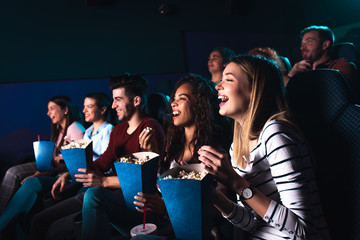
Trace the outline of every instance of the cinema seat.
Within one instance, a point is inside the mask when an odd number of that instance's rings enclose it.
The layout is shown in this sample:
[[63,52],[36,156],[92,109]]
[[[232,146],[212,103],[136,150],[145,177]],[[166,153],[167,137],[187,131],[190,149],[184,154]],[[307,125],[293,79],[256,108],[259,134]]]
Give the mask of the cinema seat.
[[286,95],[289,106],[292,111],[297,124],[307,140],[315,158],[314,164],[319,184],[319,190],[324,211],[328,224],[332,239],[360,239],[360,106],[355,104],[355,97],[343,75],[337,70],[322,69],[304,72],[296,75],[291,79],[286,88]]

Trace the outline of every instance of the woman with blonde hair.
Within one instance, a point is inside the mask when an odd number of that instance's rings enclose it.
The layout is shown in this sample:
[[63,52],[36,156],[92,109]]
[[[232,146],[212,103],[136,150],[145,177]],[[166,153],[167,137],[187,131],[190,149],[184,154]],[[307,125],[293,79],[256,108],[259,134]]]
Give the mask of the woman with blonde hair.
[[329,239],[326,223],[323,216],[315,177],[312,166],[312,159],[307,146],[302,136],[292,122],[283,94],[284,88],[280,72],[274,61],[260,57],[247,55],[233,58],[224,70],[222,80],[216,87],[218,95],[221,100],[219,114],[235,119],[233,144],[230,150],[231,164],[229,162],[226,155],[209,146],[202,146],[199,152],[199,158],[205,170],[216,177],[219,181],[237,193],[238,197],[237,204],[231,201],[219,191],[215,192],[214,203],[215,207],[234,225],[251,233],[253,239]]

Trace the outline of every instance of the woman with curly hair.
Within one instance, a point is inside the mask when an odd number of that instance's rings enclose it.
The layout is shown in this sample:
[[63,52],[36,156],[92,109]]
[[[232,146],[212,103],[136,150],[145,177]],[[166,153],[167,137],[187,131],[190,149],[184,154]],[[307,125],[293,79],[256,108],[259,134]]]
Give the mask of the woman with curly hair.
[[[171,97],[172,118],[169,124],[166,136],[166,157],[162,167],[162,172],[175,167],[186,164],[199,163],[198,156],[198,151],[203,144],[212,146],[220,151],[224,152],[228,150],[232,139],[232,132],[229,120],[218,113],[219,109],[217,93],[214,88],[211,82],[197,75],[192,74],[185,77],[178,81]],[[146,202],[147,211],[159,214],[166,214],[165,204],[159,193],[153,194],[146,194],[140,193],[135,198],[138,212],[142,212]]]
[[171,97],[172,120],[168,128],[168,133],[166,137],[167,154],[165,163],[171,163],[172,168],[175,163],[179,164],[199,163],[197,151],[204,143],[224,149],[228,149],[231,143],[231,137],[225,136],[220,132],[226,131],[231,132],[231,128],[228,119],[218,114],[218,105],[217,94],[210,82],[197,75],[190,75],[178,81]]

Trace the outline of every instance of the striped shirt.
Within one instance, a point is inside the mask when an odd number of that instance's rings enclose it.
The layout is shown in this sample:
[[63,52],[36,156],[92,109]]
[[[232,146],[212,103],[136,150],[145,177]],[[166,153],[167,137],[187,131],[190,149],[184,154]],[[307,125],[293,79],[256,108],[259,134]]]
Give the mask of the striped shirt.
[[[248,206],[244,203],[240,201],[238,195],[238,204],[234,203],[233,212],[226,218],[236,226],[252,233],[252,239],[269,239],[273,240],[278,239],[330,239],[326,223],[323,215],[317,188],[317,185],[312,166],[311,157],[304,141],[300,135],[289,125],[283,122],[276,120],[271,120],[265,125],[259,137],[257,146],[250,154],[250,162],[244,170],[236,166],[232,159],[232,164],[237,173],[248,180],[256,189],[260,191],[272,200],[270,205],[263,219],[258,215]],[[232,157],[232,146],[229,153]]]

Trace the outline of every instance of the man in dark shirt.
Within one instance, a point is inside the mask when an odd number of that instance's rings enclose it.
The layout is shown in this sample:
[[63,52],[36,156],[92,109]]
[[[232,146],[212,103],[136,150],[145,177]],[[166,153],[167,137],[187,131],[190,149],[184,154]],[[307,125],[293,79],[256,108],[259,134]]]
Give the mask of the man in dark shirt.
[[[136,75],[125,74],[120,76],[111,78],[109,85],[112,90],[113,98],[112,108],[116,110],[118,118],[122,123],[115,126],[111,134],[107,150],[94,162],[92,168],[78,170],[85,174],[76,174],[75,176],[77,181],[88,187],[98,187],[111,190],[117,189],[120,191],[120,185],[117,176],[109,176],[103,175],[112,167],[115,160],[123,156],[133,153],[143,151],[149,151],[156,152],[163,156],[164,146],[164,132],[161,126],[156,120],[149,117],[144,113],[144,108],[146,101],[147,82],[143,77]],[[47,238],[52,239],[71,239],[75,237],[73,218],[82,211],[84,193],[80,193],[73,197],[67,199],[35,215],[32,220],[30,233],[31,239],[43,239],[47,232]],[[52,194],[55,199],[60,199],[66,185],[70,179],[69,172],[61,176],[54,184],[52,190]]]
[[338,70],[346,77],[351,85],[358,89],[358,73],[355,64],[351,62],[344,58],[339,59],[335,59],[331,58],[331,53],[334,43],[335,39],[334,34],[331,29],[325,26],[317,26],[313,25],[302,30],[300,35],[302,39],[300,48],[303,59],[302,61],[296,63],[288,74],[288,75],[284,77],[284,82],[287,84],[290,79],[297,73],[315,69],[326,68]]

